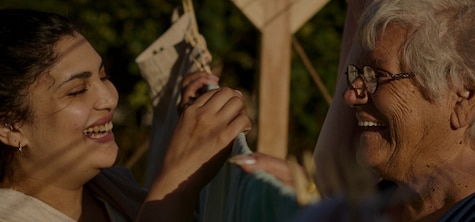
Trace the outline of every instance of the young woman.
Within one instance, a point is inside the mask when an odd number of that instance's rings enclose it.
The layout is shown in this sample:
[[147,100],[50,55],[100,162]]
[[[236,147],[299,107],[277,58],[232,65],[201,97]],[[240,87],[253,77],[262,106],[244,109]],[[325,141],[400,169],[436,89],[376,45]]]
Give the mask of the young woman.
[[[2,9],[0,15],[0,145],[0,221],[109,221],[156,220],[191,221],[199,190],[212,178],[226,158],[229,146],[238,134],[249,129],[250,125],[240,93],[227,87],[205,93],[184,111],[175,130],[161,171],[148,193],[133,183],[123,171],[113,166],[117,158],[119,149],[114,139],[112,118],[118,101],[118,94],[114,86],[109,80],[100,56],[69,20],[60,15],[35,11]],[[195,90],[214,79],[193,81],[187,90]]]

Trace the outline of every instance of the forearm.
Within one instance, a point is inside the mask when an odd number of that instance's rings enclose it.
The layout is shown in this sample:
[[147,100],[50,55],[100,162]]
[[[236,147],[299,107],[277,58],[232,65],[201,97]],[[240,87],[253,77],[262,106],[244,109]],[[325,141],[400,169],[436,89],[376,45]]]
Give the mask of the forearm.
[[318,138],[314,153],[314,159],[317,171],[317,184],[321,193],[324,195],[328,195],[345,191],[346,182],[342,171],[354,164],[356,164],[356,159],[351,149],[353,142],[353,132],[356,125],[356,120],[354,116],[354,111],[345,105],[341,98],[336,97],[333,101],[325,120]]
[[194,188],[192,187],[191,178],[184,178],[188,177],[182,173],[178,172],[176,173],[168,173],[161,175],[155,180],[143,205],[138,216],[137,221],[160,221],[187,222],[192,221],[194,212],[199,195],[199,189]]
[[346,75],[344,73],[348,65],[356,63],[358,60],[357,56],[361,54],[359,44],[355,44],[357,32],[358,21],[365,7],[375,0],[347,0],[348,6],[344,29],[340,59],[337,76],[337,85],[332,104],[328,112],[323,125],[315,148],[314,157],[317,168],[317,183],[319,183],[319,187],[324,194],[330,194],[336,192],[346,192],[351,185],[346,171],[351,170],[356,170],[362,166],[357,165],[354,147],[355,139],[353,136],[356,125],[355,110],[346,104],[342,96],[347,87]]

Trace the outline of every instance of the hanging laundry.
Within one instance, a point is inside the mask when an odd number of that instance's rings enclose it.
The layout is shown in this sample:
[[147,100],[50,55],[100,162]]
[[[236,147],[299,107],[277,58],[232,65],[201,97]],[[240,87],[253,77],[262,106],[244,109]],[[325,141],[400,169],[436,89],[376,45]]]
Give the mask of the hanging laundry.
[[[178,119],[177,107],[180,101],[180,84],[184,76],[190,73],[204,70],[210,73],[209,64],[212,58],[207,48],[205,39],[198,32],[198,28],[190,0],[183,0],[183,14],[174,13],[172,26],[136,58],[136,62],[141,70],[141,74],[148,84],[150,98],[154,109],[147,165],[145,187],[150,187],[155,176],[160,170],[169,140]],[[215,178],[202,190],[200,198],[199,215],[200,220],[208,222],[241,221],[277,222],[290,220],[300,208],[295,192],[282,184],[273,176],[262,171],[248,174],[235,165],[226,163]],[[252,152],[248,146],[245,136],[242,132],[235,140],[232,150],[232,155],[247,154]],[[211,86],[212,89],[220,86]]]

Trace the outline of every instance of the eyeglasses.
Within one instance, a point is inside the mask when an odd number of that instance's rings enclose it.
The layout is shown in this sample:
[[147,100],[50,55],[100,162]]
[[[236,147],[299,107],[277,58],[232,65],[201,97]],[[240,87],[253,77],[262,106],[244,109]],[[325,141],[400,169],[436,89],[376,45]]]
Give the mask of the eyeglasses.
[[383,77],[390,77],[392,81],[393,80],[396,80],[404,78],[408,78],[415,75],[413,74],[415,73],[410,72],[394,74],[388,73],[380,73],[382,72],[376,73],[372,67],[368,65],[364,66],[362,70],[358,69],[355,65],[349,65],[346,72],[344,73],[347,75],[348,85],[351,86],[352,82],[362,74],[362,78],[367,90],[370,94],[374,94],[377,88],[378,84],[378,78]]

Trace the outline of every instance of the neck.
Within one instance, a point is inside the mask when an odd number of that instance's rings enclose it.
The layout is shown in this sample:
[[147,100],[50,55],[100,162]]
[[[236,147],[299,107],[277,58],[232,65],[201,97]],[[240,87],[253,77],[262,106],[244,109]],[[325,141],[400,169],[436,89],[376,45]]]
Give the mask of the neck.
[[413,171],[412,175],[406,177],[412,179],[402,180],[398,181],[398,188],[393,196],[390,206],[388,210],[392,215],[398,215],[399,221],[435,221],[441,217],[448,211],[458,202],[475,192],[475,180],[472,173],[475,169],[475,162],[470,157],[475,155],[471,149],[466,149],[449,159],[430,165],[430,169]]
[[415,191],[410,188],[403,185],[398,185],[398,189],[394,193],[388,208],[386,209],[388,214],[397,221],[436,221],[446,213],[457,201],[453,200],[448,200],[443,197],[447,196],[442,190],[434,190],[434,192],[430,194],[424,191]]
[[[93,174],[87,176],[83,175],[60,173],[55,174],[48,170],[22,170],[25,168],[18,167],[11,178],[6,178],[0,185],[0,187],[13,189],[35,198],[47,204],[73,219],[78,220],[82,211],[83,185],[92,178]],[[26,173],[27,172],[35,172],[34,174]],[[81,178],[82,175],[85,178]]]

